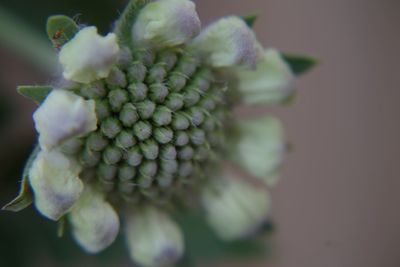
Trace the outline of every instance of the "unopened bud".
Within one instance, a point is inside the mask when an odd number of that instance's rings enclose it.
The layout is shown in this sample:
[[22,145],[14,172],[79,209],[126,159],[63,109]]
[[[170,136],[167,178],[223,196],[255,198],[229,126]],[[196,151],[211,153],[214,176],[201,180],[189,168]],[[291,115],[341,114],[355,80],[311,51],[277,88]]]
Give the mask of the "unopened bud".
[[92,150],[95,151],[102,151],[108,144],[108,140],[99,132],[94,132],[90,134],[86,142],[88,147]]
[[122,150],[119,148],[112,146],[108,146],[103,153],[103,158],[104,162],[110,165],[116,164],[117,163],[121,160],[122,156]]
[[135,167],[141,164],[143,157],[141,152],[138,146],[135,146],[128,150],[128,151],[126,154],[126,162],[131,166]]
[[153,115],[153,119],[154,123],[158,126],[165,126],[171,123],[172,119],[172,112],[167,107],[163,106],[158,106],[160,107],[157,107]]
[[150,160],[154,160],[158,157],[159,151],[159,147],[155,141],[150,139],[144,142],[140,143],[140,147],[143,155],[146,159]]
[[104,135],[110,138],[115,138],[120,132],[122,129],[119,120],[115,119],[116,118],[108,117],[110,118],[106,118],[101,124],[101,130]]
[[117,89],[110,91],[110,92],[108,96],[110,105],[112,110],[115,111],[120,111],[123,105],[129,101],[129,97],[127,91],[122,89]]
[[152,127],[150,123],[144,121],[140,121],[135,124],[134,125],[133,130],[134,128],[134,133],[137,138],[142,141],[147,139],[151,136],[152,132]]
[[186,130],[188,127],[189,129],[190,124],[189,120],[186,116],[181,113],[176,113],[173,115],[172,122],[172,128],[176,130]]
[[173,132],[170,128],[156,128],[154,131],[154,137],[159,143],[164,144],[168,143],[171,141],[172,141],[174,133]]
[[137,143],[132,133],[125,130],[122,130],[118,135],[116,139],[116,145],[122,149],[124,150],[128,149]]
[[128,103],[123,106],[121,111],[119,115],[119,118],[122,123],[124,126],[129,127],[133,126],[134,123],[138,121],[139,117],[139,115],[136,108],[133,104],[129,103]]
[[140,82],[144,81],[145,77],[146,77],[147,69],[141,62],[137,61],[137,62],[132,63],[128,69],[128,75],[130,82]]
[[184,99],[182,95],[180,94],[174,93],[170,93],[165,102],[165,105],[170,109],[173,111],[176,111],[180,109],[184,106]]
[[187,133],[182,131],[176,134],[175,143],[178,146],[184,146],[189,143],[189,137]]
[[142,119],[148,119],[153,116],[156,106],[154,102],[147,100],[144,101],[136,104],[137,109],[139,114]]

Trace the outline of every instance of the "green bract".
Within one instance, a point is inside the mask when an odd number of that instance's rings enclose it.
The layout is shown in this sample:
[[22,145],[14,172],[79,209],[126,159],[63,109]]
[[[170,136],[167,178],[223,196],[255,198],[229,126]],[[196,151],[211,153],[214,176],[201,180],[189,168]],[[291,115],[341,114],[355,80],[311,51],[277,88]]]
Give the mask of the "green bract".
[[222,18],[200,32],[200,22],[193,2],[188,0],[132,0],[117,22],[114,31],[105,36],[99,35],[95,26],[81,27],[68,17],[58,15],[48,18],[47,32],[58,53],[63,72],[56,86],[20,86],[18,92],[40,104],[33,117],[39,136],[39,146],[28,162],[19,196],[3,209],[18,211],[33,203],[40,213],[50,219],[70,222],[76,242],[91,254],[107,248],[117,237],[121,222],[124,226],[131,258],[142,266],[171,266],[184,254],[184,238],[179,227],[168,213],[172,211],[179,211],[182,204],[202,207],[211,226],[222,239],[228,240],[245,238],[256,233],[265,222],[270,203],[268,194],[264,185],[256,187],[225,171],[225,161],[231,161],[269,186],[274,184],[278,176],[286,146],[283,132],[278,121],[270,117],[250,121],[236,120],[232,111],[235,106],[242,103],[250,105],[273,105],[284,104],[294,96],[294,76],[312,67],[313,61],[304,57],[285,56],[273,49],[263,49],[252,29],[256,16]]

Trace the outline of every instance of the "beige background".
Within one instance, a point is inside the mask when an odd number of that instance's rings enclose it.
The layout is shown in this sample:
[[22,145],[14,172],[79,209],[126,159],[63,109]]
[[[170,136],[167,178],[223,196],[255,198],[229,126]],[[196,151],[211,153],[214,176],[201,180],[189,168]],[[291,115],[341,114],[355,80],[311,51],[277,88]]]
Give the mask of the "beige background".
[[[227,0],[198,0],[197,4],[201,17],[206,20],[227,14],[247,14],[256,11],[260,16],[255,28],[265,46],[273,46],[285,51],[307,53],[317,56],[321,63],[316,69],[302,78],[298,83],[299,96],[295,105],[289,108],[259,109],[241,109],[240,113],[246,116],[260,114],[267,111],[277,114],[284,122],[289,140],[294,144],[294,151],[289,155],[282,180],[273,191],[273,217],[278,226],[272,240],[274,247],[271,257],[247,263],[237,262],[228,265],[254,267],[259,266],[282,267],[400,267],[400,207],[398,164],[400,147],[398,139],[400,135],[399,118],[400,50],[400,0],[255,0],[251,1]],[[22,80],[12,76],[13,65],[8,63],[9,72],[2,71],[2,79],[9,81],[9,89],[18,84],[39,83],[46,80],[35,75],[30,69],[25,69],[26,75]],[[33,129],[28,115],[31,110],[22,112],[21,116],[30,128],[20,129],[21,121],[12,126],[10,136],[16,136],[22,132],[32,135]],[[1,53],[3,63],[13,59],[12,55]],[[2,149],[12,149],[7,147],[3,144]]]
[[[223,14],[235,13],[244,14],[256,11],[260,15],[255,28],[264,45],[276,47],[285,51],[310,53],[319,58],[321,65],[298,82],[299,97],[295,105],[289,108],[278,108],[271,110],[283,119],[289,139],[295,144],[295,150],[288,158],[283,178],[273,192],[273,217],[279,226],[272,242],[276,245],[271,258],[265,261],[255,261],[247,266],[292,267],[296,266],[313,267],[395,267],[400,266],[400,210],[399,143],[400,129],[399,125],[400,77],[400,1],[392,0],[305,0],[211,1],[197,1],[201,17],[211,18]],[[252,108],[244,113],[257,114],[265,110]],[[242,262],[236,266],[245,266]]]

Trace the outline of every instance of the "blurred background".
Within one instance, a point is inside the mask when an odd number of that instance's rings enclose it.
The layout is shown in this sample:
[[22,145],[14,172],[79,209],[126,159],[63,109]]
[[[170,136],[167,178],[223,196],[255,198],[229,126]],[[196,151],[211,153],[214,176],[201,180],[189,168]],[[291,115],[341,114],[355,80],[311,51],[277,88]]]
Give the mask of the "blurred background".
[[[297,84],[299,94],[296,103],[290,107],[266,109],[258,108],[241,108],[237,110],[239,116],[252,116],[267,112],[275,114],[284,121],[288,138],[295,147],[288,157],[281,181],[272,191],[274,231],[262,242],[268,249],[261,254],[257,243],[241,244],[226,251],[217,246],[211,246],[201,257],[214,260],[198,266],[292,267],[296,266],[319,267],[395,267],[400,266],[400,192],[399,161],[400,113],[400,34],[400,2],[396,0],[267,0],[240,1],[227,0],[197,0],[198,13],[205,24],[222,15],[235,14],[260,14],[255,29],[264,46],[271,46],[287,52],[311,54],[320,60],[318,67],[301,78]],[[47,15],[59,13],[78,17],[80,22],[97,25],[102,32],[107,32],[126,1],[38,0],[34,1],[12,0],[0,0],[0,207],[14,197],[18,190],[19,174],[36,138],[31,118],[35,105],[16,93],[15,86],[25,84],[47,84],[53,75],[51,48],[46,39],[45,26]],[[74,244],[68,234],[61,240],[56,237],[56,225],[37,215],[32,207],[18,214],[0,212],[0,266],[130,266],[122,240],[109,250],[96,257],[86,255]],[[247,245],[247,257],[236,257],[239,245]],[[216,256],[221,251],[227,252],[222,258]]]

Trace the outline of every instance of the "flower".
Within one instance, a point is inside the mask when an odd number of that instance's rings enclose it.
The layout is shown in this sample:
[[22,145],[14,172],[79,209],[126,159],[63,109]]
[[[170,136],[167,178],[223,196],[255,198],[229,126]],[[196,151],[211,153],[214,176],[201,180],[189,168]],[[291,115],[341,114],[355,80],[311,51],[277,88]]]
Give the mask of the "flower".
[[192,1],[186,0],[157,0],[146,5],[141,11],[132,29],[132,36],[133,42],[137,45],[170,46],[175,46],[185,43],[190,40],[199,33],[201,25],[195,9],[195,5]]
[[78,177],[81,170],[80,164],[75,160],[68,157],[57,151],[40,151],[36,157],[30,169],[29,176],[29,181],[35,197],[34,203],[39,212],[48,218],[54,220],[58,220],[72,208],[72,207],[79,198],[83,189],[83,183]]
[[151,207],[144,207],[137,211],[132,213],[128,219],[126,227],[126,236],[131,258],[141,266],[148,267],[152,267],[171,266],[181,257],[184,251],[184,243],[182,234],[177,224],[171,220],[168,215],[161,211]]
[[[270,198],[264,186],[255,185],[223,170],[225,160],[235,163],[250,174],[270,186],[276,183],[286,147],[282,128],[278,120],[272,117],[237,121],[233,114],[238,94],[245,104],[278,104],[292,93],[293,74],[279,52],[269,49],[264,52],[253,31],[241,17],[229,16],[218,20],[199,33],[200,23],[192,0],[166,0],[146,1],[132,0],[115,25],[114,32],[104,37],[98,35],[95,27],[79,27],[72,19],[61,16],[49,20],[48,31],[57,30],[60,22],[71,31],[56,43],[61,47],[59,58],[64,71],[57,88],[43,87],[37,92],[34,87],[24,87],[23,93],[39,102],[48,94],[33,116],[39,136],[39,155],[33,154],[26,167],[35,205],[41,214],[53,220],[58,220],[64,216],[69,220],[74,240],[89,253],[97,253],[108,247],[117,238],[121,223],[132,260],[143,267],[172,266],[182,258],[185,249],[183,235],[178,224],[169,216],[172,210],[181,211],[176,203],[202,203],[209,224],[223,240],[231,240],[245,238],[254,234],[267,219],[270,207]],[[31,199],[24,174],[23,189],[16,201],[11,202],[7,207],[21,203],[24,208]],[[54,42],[54,33],[48,35]],[[10,207],[18,211],[22,207]]]
[[89,186],[85,186],[85,189],[79,201],[75,204],[68,217],[72,227],[72,232],[75,239],[85,250],[91,253],[96,253],[108,247],[116,239],[119,229],[119,217],[114,209],[105,199],[105,194],[94,189]]
[[236,70],[235,74],[237,78],[237,84],[235,84],[242,97],[243,102],[248,105],[268,105],[281,103],[293,94],[295,77],[288,64],[282,57],[278,51],[274,49],[266,49],[260,61],[257,65],[255,70],[248,70],[244,69]]
[[207,221],[221,238],[228,241],[247,237],[255,233],[267,219],[267,217],[270,207],[270,198],[267,191],[263,188],[238,179],[234,174],[226,174],[223,178],[217,179],[208,187],[204,191],[202,195],[202,202],[206,212]]
[[209,63],[215,67],[230,67],[240,65],[250,67],[255,67],[261,55],[262,51],[261,45],[257,41],[254,33],[246,24],[243,19],[235,16],[228,16],[230,17],[223,18],[211,24],[193,41],[193,46],[197,49],[207,54]]
[[286,145],[282,127],[279,121],[275,118],[268,116],[265,117],[238,122],[237,126],[240,137],[234,148],[234,153],[232,153],[232,159],[235,163],[244,168],[247,172],[264,181],[269,185],[273,185],[275,182],[276,173],[281,165],[286,148]]
[[43,150],[49,150],[58,145],[63,141],[69,138],[84,135],[96,129],[97,127],[97,120],[95,110],[95,104],[94,100],[85,100],[81,97],[65,90],[53,90],[48,96],[42,105],[34,113],[33,118],[35,122],[35,126],[40,135],[39,140],[40,145]]
[[59,60],[64,69],[63,75],[65,79],[82,83],[89,83],[108,76],[113,65],[118,58],[119,48],[116,35],[111,33],[104,37],[98,35],[96,27],[90,26],[92,27],[86,27],[79,31],[74,38],[65,44],[62,48],[59,55]]

